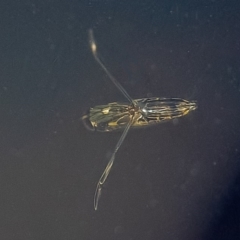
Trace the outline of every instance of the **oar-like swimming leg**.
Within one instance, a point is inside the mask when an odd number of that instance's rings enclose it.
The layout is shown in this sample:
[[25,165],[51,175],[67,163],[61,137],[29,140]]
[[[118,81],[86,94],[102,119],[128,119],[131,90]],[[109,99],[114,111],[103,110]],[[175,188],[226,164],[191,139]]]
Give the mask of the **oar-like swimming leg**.
[[115,156],[117,152],[124,140],[132,124],[133,120],[133,117],[128,123],[121,136],[115,148],[110,160],[107,165],[104,171],[97,184],[97,185],[94,197],[94,209],[97,210],[99,201],[102,191],[102,187],[108,176],[110,172],[114,162],[115,158]]
[[95,59],[99,64],[108,76],[110,79],[115,85],[129,101],[131,103],[133,103],[133,105],[136,105],[135,101],[133,100],[127,92],[117,80],[113,76],[108,70],[100,59],[98,55],[96,42],[93,34],[93,30],[91,28],[89,31],[89,41],[91,50],[93,55]]

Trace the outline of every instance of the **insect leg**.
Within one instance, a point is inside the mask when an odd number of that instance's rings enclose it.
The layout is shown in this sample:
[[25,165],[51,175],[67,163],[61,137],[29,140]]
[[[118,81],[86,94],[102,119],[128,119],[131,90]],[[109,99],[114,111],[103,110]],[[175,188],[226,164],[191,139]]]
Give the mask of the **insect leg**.
[[102,187],[106,180],[109,174],[115,159],[115,156],[117,152],[124,140],[132,124],[133,120],[133,117],[128,123],[121,136],[115,148],[110,160],[107,165],[104,171],[97,184],[97,185],[94,197],[94,208],[96,211],[98,207],[98,203],[102,192]]
[[93,31],[91,28],[89,31],[89,39],[90,47],[92,51],[92,53],[95,59],[99,64],[108,76],[110,79],[114,84],[123,94],[129,101],[129,102],[134,104],[135,106],[136,104],[135,102],[126,91],[121,85],[112,75],[107,69],[103,63],[100,59],[97,52],[97,47],[93,32]]

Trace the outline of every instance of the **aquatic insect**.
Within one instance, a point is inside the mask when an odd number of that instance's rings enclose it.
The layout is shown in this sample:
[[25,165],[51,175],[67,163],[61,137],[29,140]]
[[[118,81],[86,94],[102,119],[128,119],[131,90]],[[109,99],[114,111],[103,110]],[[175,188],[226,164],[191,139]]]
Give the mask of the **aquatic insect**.
[[99,105],[89,109],[87,114],[82,117],[83,122],[88,129],[104,132],[112,131],[120,129],[124,129],[124,130],[116,146],[106,167],[97,184],[94,197],[94,209],[97,210],[99,201],[102,191],[102,187],[106,180],[110,172],[114,162],[116,154],[124,140],[131,126],[132,127],[143,127],[156,124],[183,116],[196,109],[197,107],[196,101],[189,101],[179,98],[159,98],[155,97],[151,98],[133,99],[130,96],[117,80],[111,74],[100,59],[98,55],[96,41],[95,41],[92,28],[89,31],[89,41],[92,53],[95,59],[111,80],[120,91],[125,96],[129,103],[123,103],[115,102],[104,105]]

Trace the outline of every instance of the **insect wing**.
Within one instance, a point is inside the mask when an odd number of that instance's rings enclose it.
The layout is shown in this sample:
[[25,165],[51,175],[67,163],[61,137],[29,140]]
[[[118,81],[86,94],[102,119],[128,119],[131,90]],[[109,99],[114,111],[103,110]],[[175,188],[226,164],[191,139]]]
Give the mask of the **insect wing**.
[[183,116],[187,114],[191,111],[196,109],[197,107],[196,102],[192,101],[188,101],[183,99],[177,98],[142,98],[144,99],[139,99],[135,100],[137,103],[141,112],[142,116],[142,122],[140,118],[131,125],[134,127],[150,125],[159,123],[165,121],[166,121]]
[[96,106],[90,109],[88,113],[82,117],[82,119],[86,127],[91,130],[95,130],[103,132],[111,131],[120,129],[125,128],[129,121],[130,121],[129,106],[128,104],[122,104],[115,102],[114,103],[110,103],[106,105],[102,105]]

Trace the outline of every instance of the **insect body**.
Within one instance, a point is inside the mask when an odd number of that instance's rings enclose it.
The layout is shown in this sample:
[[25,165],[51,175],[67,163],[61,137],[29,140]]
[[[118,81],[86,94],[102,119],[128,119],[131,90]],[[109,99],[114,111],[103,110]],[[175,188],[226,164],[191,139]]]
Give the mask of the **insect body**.
[[195,101],[189,101],[178,98],[146,98],[133,100],[126,91],[107,69],[98,56],[96,43],[93,35],[93,31],[89,30],[89,36],[90,46],[94,57],[108,76],[110,79],[129,101],[128,103],[121,103],[115,102],[105,105],[101,105],[90,108],[89,112],[81,118],[88,129],[104,132],[112,131],[120,129],[124,129],[124,130],[105,169],[97,184],[94,199],[94,207],[97,211],[99,201],[102,191],[102,187],[109,174],[115,159],[116,154],[131,127],[143,127],[152,125],[183,116],[196,109],[197,105]]
[[137,105],[129,105],[129,103],[120,103],[116,102],[105,105],[100,105],[90,109],[87,115],[83,116],[83,119],[87,128],[91,130],[95,130],[99,131],[104,132],[112,131],[120,129],[125,128],[127,124],[132,118],[134,119],[130,127],[142,127],[160,123],[169,120],[183,116],[187,114],[196,108],[196,103],[185,100],[178,98],[144,98],[134,100]]

